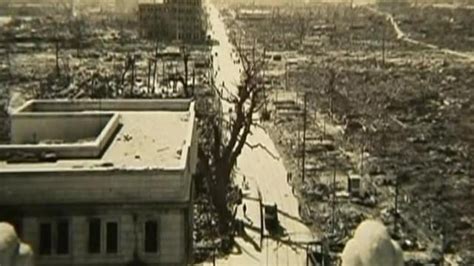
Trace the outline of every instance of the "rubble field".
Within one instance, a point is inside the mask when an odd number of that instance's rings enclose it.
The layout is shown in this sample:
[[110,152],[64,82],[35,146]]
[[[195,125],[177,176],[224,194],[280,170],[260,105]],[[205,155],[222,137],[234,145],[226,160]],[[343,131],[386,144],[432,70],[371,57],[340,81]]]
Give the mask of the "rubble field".
[[401,5],[394,7],[380,7],[381,10],[391,13],[403,31],[407,33],[412,38],[442,47],[451,49],[462,52],[473,52],[474,42],[474,28],[471,26],[474,25],[474,8],[465,8],[461,6],[457,7],[440,7],[424,5],[418,6],[405,6]]
[[119,18],[113,14],[92,13],[80,17],[69,17],[62,14],[30,18],[18,17],[6,22],[0,33],[0,90],[9,92],[12,96],[12,108],[16,107],[26,99],[37,98],[155,98],[185,97],[183,87],[185,82],[183,54],[186,54],[188,61],[188,77],[187,84],[201,89],[208,83],[209,61],[209,45],[168,44],[142,38],[138,35],[138,26],[134,18],[126,17]]
[[[306,130],[305,182],[296,177],[293,183],[300,198],[301,214],[316,232],[336,232],[335,251],[340,250],[358,223],[368,217],[383,219],[406,252],[406,261],[423,261],[417,254],[424,253],[429,255],[427,260],[438,261],[442,252],[459,256],[462,265],[472,264],[474,257],[474,212],[468,207],[474,204],[472,173],[474,115],[472,85],[474,81],[474,65],[467,60],[448,55],[439,50],[420,47],[396,38],[396,33],[386,18],[365,7],[352,8],[341,5],[325,5],[321,4],[303,8],[295,6],[269,10],[264,17],[257,19],[244,19],[234,16],[241,7],[233,7],[226,11],[229,29],[239,44],[263,46],[269,59],[266,84],[272,92],[273,112],[272,119],[266,125],[285,159],[288,168],[297,177],[301,177],[303,128],[303,93],[307,95]],[[349,175],[360,175],[367,188],[363,196],[356,197],[347,196]],[[436,25],[425,19],[423,26],[432,30],[426,32],[423,42],[437,41]],[[460,42],[448,48],[469,52],[467,42]],[[426,8],[420,16],[436,17],[439,10]],[[466,19],[465,10],[450,10],[455,15]],[[301,41],[298,36],[300,27],[308,27]],[[394,212],[395,193],[398,193],[398,215]],[[467,32],[450,32],[462,39]]]

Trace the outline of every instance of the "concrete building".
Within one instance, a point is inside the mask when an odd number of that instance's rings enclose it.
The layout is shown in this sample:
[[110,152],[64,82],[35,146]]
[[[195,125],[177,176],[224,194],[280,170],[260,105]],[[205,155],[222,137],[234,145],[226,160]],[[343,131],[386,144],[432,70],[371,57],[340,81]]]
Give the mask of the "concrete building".
[[59,11],[63,12],[64,11],[70,12],[73,0],[0,0],[0,16],[27,16],[38,17],[50,15],[55,12]]
[[115,9],[117,13],[136,13],[138,9],[138,6],[139,0],[115,0]]
[[150,265],[185,265],[190,262],[192,251],[193,179],[197,158],[197,145],[194,103],[189,100],[89,100],[74,101],[34,100],[26,104],[11,115],[11,143],[0,147],[0,221],[6,221],[14,225],[21,239],[30,244],[36,256],[36,265],[125,265],[132,261],[140,261]]
[[148,1],[139,3],[138,13],[141,31],[141,36],[161,40],[175,40],[190,43],[198,43],[205,40],[207,28],[207,20],[201,0],[165,0],[163,1]]

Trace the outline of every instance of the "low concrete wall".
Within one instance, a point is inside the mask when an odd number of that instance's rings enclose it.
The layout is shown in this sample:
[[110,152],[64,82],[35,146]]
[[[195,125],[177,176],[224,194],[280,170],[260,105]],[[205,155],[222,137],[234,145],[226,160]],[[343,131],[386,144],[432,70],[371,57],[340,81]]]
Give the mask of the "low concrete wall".
[[82,140],[89,140],[86,142],[93,142],[98,137],[102,130],[114,114],[91,113],[87,114],[77,113],[70,114],[22,114],[13,116],[11,122],[11,144],[36,144],[41,142],[58,140],[64,143],[76,143]]
[[[62,124],[56,128],[53,123],[43,129],[45,131],[56,131],[55,134],[59,134],[60,129],[63,128],[62,134],[67,134],[59,138],[59,140],[70,134],[64,131],[72,131],[72,134],[84,134],[84,128],[80,121],[84,121],[84,119],[89,122],[89,130],[93,131],[95,126],[101,128],[95,133],[91,142],[85,143],[44,144],[21,144],[33,140],[26,137],[32,136],[30,131],[31,123],[39,123],[41,128],[44,126],[41,122],[46,120],[31,119],[33,118],[30,116],[43,117],[43,114],[33,115],[17,115],[14,119],[17,128],[11,130],[16,130],[20,134],[13,142],[17,144],[0,145],[0,158],[8,158],[13,154],[32,154],[39,155],[44,151],[55,153],[58,158],[94,158],[100,155],[120,125],[120,114],[80,114],[80,117],[73,117],[73,115],[64,116],[60,115],[51,115],[48,121]],[[79,124],[75,126],[70,123],[58,123],[62,119],[71,119]],[[101,116],[106,117],[99,121]],[[41,138],[36,139],[41,141]],[[68,124],[70,128],[67,128]]]
[[138,100],[132,99],[126,99],[124,100],[33,100],[28,102],[15,112],[18,114],[22,113],[53,112],[69,112],[92,111],[171,111],[188,111],[192,99],[142,99]]

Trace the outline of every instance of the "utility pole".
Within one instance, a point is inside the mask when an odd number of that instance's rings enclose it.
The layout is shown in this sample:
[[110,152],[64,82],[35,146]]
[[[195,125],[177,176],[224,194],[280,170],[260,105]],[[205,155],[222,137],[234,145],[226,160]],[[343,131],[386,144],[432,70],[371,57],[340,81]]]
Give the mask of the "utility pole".
[[157,65],[157,57],[155,56],[153,60],[153,80],[152,78],[153,84],[152,82],[153,95],[155,92],[156,79]]
[[305,166],[306,148],[306,137],[307,119],[307,94],[305,91],[304,96],[304,104],[303,123],[303,138],[302,157],[302,180],[304,183],[305,179]]
[[150,93],[151,83],[151,69],[152,65],[151,64],[151,60],[148,60],[148,65],[147,80],[147,87],[148,93]]
[[335,84],[336,74],[334,69],[330,69],[329,86],[329,107],[330,117],[332,118],[334,106],[333,99],[333,95]]
[[263,246],[264,228],[264,219],[263,210],[264,206],[262,200],[262,196],[260,190],[258,190],[258,197],[260,213],[260,247],[262,250]]
[[385,37],[386,33],[386,29],[385,22],[384,20],[382,27],[383,27],[382,38],[383,38],[382,41],[382,67],[385,67],[385,51],[386,49],[385,50],[386,35]]
[[[301,130],[299,126],[300,126],[298,122],[297,127],[297,150],[298,152],[301,146]],[[297,158],[297,165],[300,165],[300,159],[298,155]]]
[[336,191],[336,163],[334,158],[333,165],[333,173],[332,198],[332,233],[335,233],[336,231]]
[[60,38],[56,37],[55,49],[56,61],[56,73],[58,77],[60,76],[60,72],[59,59],[59,39]]
[[399,216],[398,209],[398,205],[399,187],[399,178],[397,174],[395,181],[395,186],[394,211],[394,233],[397,234],[398,230],[398,214]]
[[[264,63],[262,68],[263,84],[263,89],[264,103],[264,110],[266,114],[267,112],[267,97],[266,93],[265,78],[266,74],[265,69],[265,65]],[[265,63],[266,49],[264,46],[263,53],[263,59]]]
[[360,173],[363,178],[364,162],[364,157],[365,143],[363,142],[361,146],[360,163]]
[[162,82],[164,83],[166,75],[165,70],[166,72],[165,67],[165,58],[163,57],[161,58],[162,62],[162,73],[163,77],[162,78]]
[[132,67],[131,84],[131,92],[133,96],[133,91],[135,83],[136,78],[135,77],[135,55],[132,55],[131,58],[132,66],[130,67]]
[[193,68],[192,77],[192,94],[193,98],[195,94],[195,79],[196,77],[195,68]]
[[325,140],[326,130],[326,120],[323,116],[323,139],[322,137],[321,142],[324,138]]

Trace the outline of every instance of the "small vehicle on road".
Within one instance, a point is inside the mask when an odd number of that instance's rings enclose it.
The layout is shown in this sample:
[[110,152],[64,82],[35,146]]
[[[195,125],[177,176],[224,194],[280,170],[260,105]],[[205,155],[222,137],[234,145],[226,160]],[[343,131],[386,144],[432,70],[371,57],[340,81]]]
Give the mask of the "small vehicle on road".
[[273,234],[277,232],[279,228],[278,212],[278,208],[276,204],[272,205],[264,205],[264,215],[265,227],[267,231],[271,234]]

